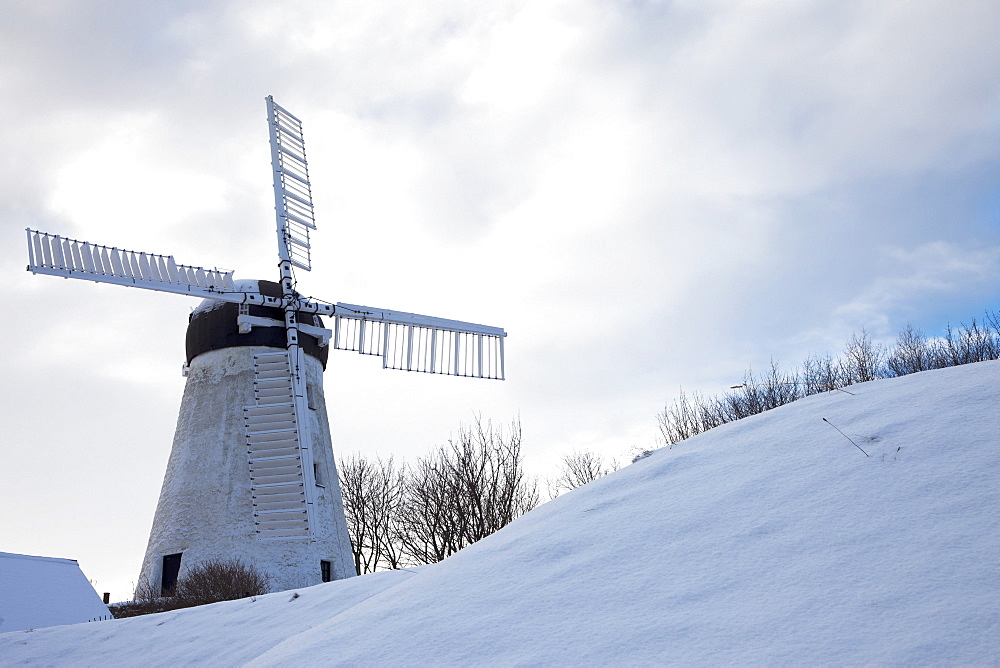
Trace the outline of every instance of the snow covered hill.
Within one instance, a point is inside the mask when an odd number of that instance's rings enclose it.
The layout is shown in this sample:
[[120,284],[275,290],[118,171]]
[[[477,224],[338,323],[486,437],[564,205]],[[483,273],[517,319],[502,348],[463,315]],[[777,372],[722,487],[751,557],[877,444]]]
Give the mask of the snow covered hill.
[[[152,616],[0,635],[0,664],[203,663],[415,665],[425,664],[906,663],[997,663],[1000,651],[1000,362],[988,362],[864,384],[817,396],[700,435],[544,505],[495,534],[439,564],[410,571],[386,572],[300,590]],[[866,456],[830,425],[838,427],[870,455]]]

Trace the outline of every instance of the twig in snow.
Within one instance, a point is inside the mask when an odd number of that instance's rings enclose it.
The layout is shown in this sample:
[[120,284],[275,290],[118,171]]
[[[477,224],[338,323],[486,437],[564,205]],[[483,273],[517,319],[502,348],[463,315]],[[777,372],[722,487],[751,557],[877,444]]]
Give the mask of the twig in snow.
[[865,454],[866,457],[869,457],[868,453],[863,450],[862,448],[843,432],[825,418],[822,418],[824,422],[825,422],[835,429],[848,440],[853,444],[861,451]]

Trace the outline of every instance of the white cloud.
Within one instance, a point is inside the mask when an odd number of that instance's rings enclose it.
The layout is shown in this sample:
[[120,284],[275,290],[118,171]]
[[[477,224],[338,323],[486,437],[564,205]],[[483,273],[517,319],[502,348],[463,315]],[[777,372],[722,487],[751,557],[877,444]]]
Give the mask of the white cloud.
[[898,313],[909,305],[942,295],[954,295],[963,291],[980,290],[995,283],[995,278],[1000,272],[1000,246],[985,248],[962,248],[946,242],[935,242],[912,248],[894,248],[886,250],[873,278],[861,293],[834,311],[834,317],[842,322],[859,323],[880,334],[893,333],[892,328]]
[[105,232],[130,229],[132,238],[143,239],[145,229],[163,230],[191,217],[210,219],[225,210],[224,185],[209,174],[202,173],[197,163],[169,159],[170,147],[164,144],[160,129],[162,121],[150,114],[139,116],[127,114],[114,117],[93,130],[94,144],[81,149],[60,166],[50,178],[48,208],[56,216],[72,220],[75,227],[102,244]]

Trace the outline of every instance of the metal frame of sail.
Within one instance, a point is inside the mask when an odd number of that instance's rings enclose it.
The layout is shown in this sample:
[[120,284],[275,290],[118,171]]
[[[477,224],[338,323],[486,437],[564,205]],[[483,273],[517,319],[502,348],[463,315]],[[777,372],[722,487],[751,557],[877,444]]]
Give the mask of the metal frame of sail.
[[177,264],[173,257],[100,245],[26,228],[29,256],[28,269],[34,273],[71,277],[186,294],[199,294],[233,290],[233,272],[187,265]]
[[501,328],[404,312],[385,310],[350,304],[336,303],[331,344],[334,349],[355,351],[365,355],[382,356],[383,368],[438,374],[501,380],[505,379],[504,356],[504,340],[507,333]]
[[269,133],[272,160],[275,207],[278,225],[279,257],[307,271],[311,270],[311,260],[309,230],[316,228],[301,121],[274,101],[272,96],[267,96]]

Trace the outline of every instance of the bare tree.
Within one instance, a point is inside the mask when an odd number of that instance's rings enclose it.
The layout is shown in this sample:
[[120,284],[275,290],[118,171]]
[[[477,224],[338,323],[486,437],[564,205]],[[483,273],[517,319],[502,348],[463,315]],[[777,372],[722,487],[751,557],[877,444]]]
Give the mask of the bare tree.
[[370,560],[370,552],[364,548],[372,543],[373,527],[364,502],[372,476],[372,466],[368,460],[359,455],[352,455],[341,459],[338,469],[345,513],[357,575],[369,572],[374,567]]
[[405,489],[405,465],[397,466],[393,458],[369,460],[356,454],[342,460],[339,468],[341,488],[357,575],[372,572],[380,568],[399,568],[402,556],[397,539],[400,507]]
[[494,428],[489,421],[484,425],[478,417],[474,425],[460,428],[458,440],[450,442],[450,471],[456,498],[460,500],[459,508],[463,515],[463,533],[466,544],[471,544],[493,533],[537,505],[539,501],[536,483],[527,476],[523,469],[523,457],[521,449],[521,427],[519,421],[513,421],[506,433],[501,426]]
[[416,465],[411,468],[407,478],[403,504],[400,508],[398,538],[403,554],[414,563],[421,564],[439,562],[463,547],[461,528],[461,513],[457,507],[458,501],[449,473],[448,452],[443,446],[426,456],[418,459]]
[[460,427],[458,437],[419,460],[410,473],[400,516],[400,541],[404,554],[417,563],[436,562],[494,532],[537,505],[539,501],[537,485],[523,470],[520,422],[515,420],[507,431],[477,418],[474,426]]
[[563,456],[559,466],[558,476],[548,484],[550,498],[555,498],[560,492],[569,491],[593,481],[620,468],[618,461],[614,458],[605,463],[603,456],[592,451],[587,450],[575,451]]
[[377,568],[395,569],[403,565],[403,555],[398,539],[400,509],[404,499],[406,471],[405,464],[397,466],[391,456],[386,460],[376,459],[372,490],[369,496],[369,506],[371,510],[373,530],[373,539],[371,547],[374,555],[374,562]]

